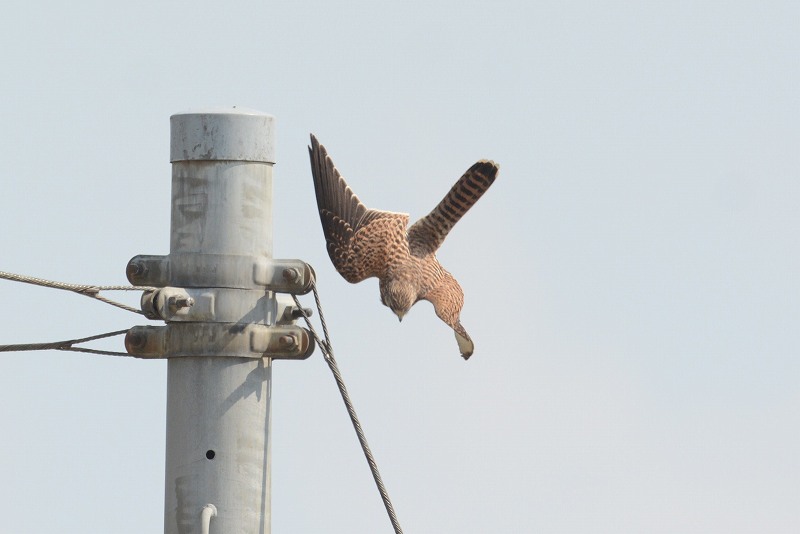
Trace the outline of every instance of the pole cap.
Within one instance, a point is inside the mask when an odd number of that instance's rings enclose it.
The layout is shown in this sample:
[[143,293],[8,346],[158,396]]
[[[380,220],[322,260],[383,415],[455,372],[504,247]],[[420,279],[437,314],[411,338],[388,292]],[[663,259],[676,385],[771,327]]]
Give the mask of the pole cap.
[[221,160],[275,163],[275,117],[259,111],[243,108],[232,107],[228,108],[207,108],[174,114],[170,118],[171,133],[170,154],[170,162],[198,160],[213,161]]

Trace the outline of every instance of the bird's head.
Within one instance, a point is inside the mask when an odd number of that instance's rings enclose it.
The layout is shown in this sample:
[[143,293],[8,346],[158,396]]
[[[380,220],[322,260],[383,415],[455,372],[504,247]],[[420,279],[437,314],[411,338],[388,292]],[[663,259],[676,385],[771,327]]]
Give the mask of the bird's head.
[[395,280],[380,284],[380,288],[381,302],[392,310],[401,322],[405,315],[417,300],[417,293],[411,284],[404,282]]

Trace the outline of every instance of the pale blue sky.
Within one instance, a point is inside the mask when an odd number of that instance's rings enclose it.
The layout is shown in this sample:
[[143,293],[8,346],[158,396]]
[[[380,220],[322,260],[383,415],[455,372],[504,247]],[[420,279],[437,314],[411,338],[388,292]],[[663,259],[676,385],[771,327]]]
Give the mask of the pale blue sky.
[[[273,254],[304,259],[315,267],[338,359],[406,533],[795,532],[800,524],[800,415],[798,202],[800,198],[800,8],[796,2],[533,2],[413,2],[12,2],[0,17],[0,117],[3,123],[0,270],[82,283],[123,284],[125,264],[134,254],[167,254],[169,243],[169,115],[209,105],[238,105],[272,113],[277,119]],[[3,532],[136,533],[162,531],[166,363],[52,352],[5,355],[0,362],[0,497],[5,504]],[[324,250],[305,148],[313,131],[366,205],[423,216],[475,159],[492,158],[502,165],[497,183],[449,236],[438,256],[466,290],[463,320],[477,346],[469,363],[459,358],[452,333],[423,303],[401,323],[379,303],[376,281],[350,286],[335,273]],[[318,354],[306,362],[277,362],[273,377],[273,533],[390,532],[390,527],[329,371]],[[70,294],[0,281],[3,344],[79,337],[144,323],[139,317]]]

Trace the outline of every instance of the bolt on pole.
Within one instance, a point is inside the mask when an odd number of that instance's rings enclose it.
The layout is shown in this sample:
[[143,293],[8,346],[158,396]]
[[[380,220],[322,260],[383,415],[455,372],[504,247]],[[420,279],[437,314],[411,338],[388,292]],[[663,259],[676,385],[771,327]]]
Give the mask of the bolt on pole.
[[274,157],[274,117],[258,112],[233,108],[176,114],[171,117],[172,196],[170,253],[166,256],[138,255],[129,262],[126,275],[133,285],[152,286],[142,296],[142,310],[147,318],[165,320],[164,326],[136,326],[128,331],[124,345],[131,355],[142,358],[168,358],[164,534],[181,534],[207,531],[216,534],[269,534],[271,476],[270,433],[272,360],[277,359],[306,359],[314,349],[309,332],[295,325],[298,312],[290,297],[276,293],[306,294],[314,285],[314,269],[300,260],[276,260],[272,258],[272,184]]

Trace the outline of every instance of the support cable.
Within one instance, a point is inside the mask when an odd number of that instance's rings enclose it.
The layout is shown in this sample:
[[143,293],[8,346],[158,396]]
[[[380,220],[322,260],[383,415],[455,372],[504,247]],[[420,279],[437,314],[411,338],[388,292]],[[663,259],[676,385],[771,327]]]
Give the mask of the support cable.
[[292,295],[297,307],[301,310],[306,323],[323,354],[325,360],[332,372],[367,461],[386,510],[396,534],[402,534],[402,530],[385,486],[378,470],[377,464],[367,442],[366,438],[345,385],[334,356],[329,334],[322,309],[316,284],[311,284],[324,335],[324,341],[320,338],[310,321],[308,315],[296,296]]
[[107,298],[98,294],[102,291],[150,291],[157,288],[141,286],[125,286],[115,285],[105,286],[74,284],[53,281],[39,278],[0,271],[0,278],[12,281],[27,283],[40,286],[70,291],[93,298],[97,300],[125,310],[143,315],[142,311],[127,305]]
[[115,336],[125,334],[129,331],[126,329],[83,338],[45,343],[18,344],[6,345],[0,345],[0,352],[25,351],[56,350],[80,352],[103,355],[126,356],[130,356],[130,354],[126,353],[93,349],[80,347],[75,347],[76,344]]

